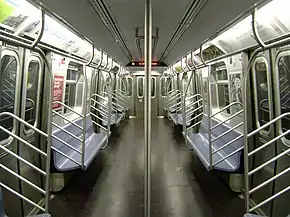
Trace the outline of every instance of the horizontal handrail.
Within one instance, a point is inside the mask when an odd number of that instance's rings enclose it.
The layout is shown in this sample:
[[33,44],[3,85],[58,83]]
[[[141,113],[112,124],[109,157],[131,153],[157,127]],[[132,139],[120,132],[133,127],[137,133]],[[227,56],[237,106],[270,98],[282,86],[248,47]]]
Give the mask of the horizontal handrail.
[[234,102],[232,103],[218,111],[217,113],[211,115],[210,118],[211,118],[217,115],[218,114],[219,114],[224,111],[231,107],[233,107],[231,106],[238,104],[236,105],[241,105],[242,109],[243,107],[243,105],[239,102]]
[[12,193],[13,194],[22,199],[33,206],[38,208],[38,209],[43,211],[43,212],[47,211],[45,209],[34,202],[26,197],[22,195],[13,189],[9,187],[1,182],[0,181],[0,186],[5,189]]
[[[56,136],[52,135],[52,139],[53,138],[57,140],[65,145],[75,151],[80,154],[82,154],[82,152],[77,149],[69,144],[63,140],[59,138]],[[82,144],[82,141],[81,142]]]
[[257,209],[271,201],[283,194],[289,191],[290,189],[290,184],[289,186],[278,192],[272,196],[260,203],[254,207],[252,207],[249,211],[251,212]]
[[84,118],[84,114],[83,116],[82,114],[77,112],[73,109],[65,104],[59,101],[55,101],[54,103],[53,101],[53,106],[55,104],[59,104],[63,106],[65,108],[78,115],[83,118]]
[[201,123],[203,121],[200,121],[196,123],[191,126],[184,131],[188,131]]
[[15,119],[21,123],[27,126],[32,129],[36,132],[45,137],[48,137],[48,135],[44,132],[40,130],[34,126],[28,123],[14,114],[13,114],[9,112],[3,112],[0,114],[0,118],[2,116],[9,116]]
[[197,115],[190,119],[189,121],[191,121],[203,115],[203,113],[201,113]]
[[[91,101],[92,101],[96,103],[101,107],[98,107],[102,110],[103,110],[104,113],[109,113],[109,110],[105,110],[102,108],[104,107],[108,109],[109,109],[109,106],[106,104],[100,103],[102,102],[97,101],[92,98],[91,97]],[[111,108],[113,112],[116,112],[116,109],[115,108]]]
[[103,99],[104,100],[108,102],[108,98],[105,97],[98,94],[92,94],[91,98],[95,96],[96,96]]
[[255,130],[251,132],[247,135],[247,139],[248,138],[254,135],[262,130],[266,128],[277,121],[287,116],[290,116],[290,112],[286,112],[288,113],[284,113],[277,117],[271,120],[267,123]]
[[80,141],[81,143],[82,141],[82,139],[81,139],[70,132],[65,129],[65,128],[58,125],[52,122],[52,125],[56,127],[62,131],[66,133],[76,139]]
[[213,167],[218,164],[232,156],[241,151],[245,148],[244,147],[240,147],[240,148],[234,151],[223,158],[216,162],[212,165]]
[[34,150],[40,154],[46,157],[47,157],[47,154],[41,150],[32,145],[20,137],[11,132],[5,128],[1,126],[0,125],[0,129],[9,135],[21,142]]
[[92,101],[103,107],[109,108],[109,106],[108,105],[98,101],[92,98],[91,97],[91,101]]
[[108,117],[109,113],[108,115],[108,112],[104,112],[104,110],[99,109],[91,105],[90,104],[91,109],[98,111],[98,112],[106,117]]
[[[196,104],[197,104],[202,101],[203,101],[203,98],[200,99],[192,103],[185,106],[185,109],[189,108],[186,112],[191,109],[195,107],[191,107]],[[181,107],[178,109],[181,110]],[[181,101],[180,103],[182,103]]]
[[241,135],[228,142],[221,147],[216,150],[213,152],[212,151],[212,155],[213,155],[219,152],[225,148],[229,146],[233,143],[242,138],[243,138],[243,135]]
[[248,157],[252,156],[253,155],[259,151],[267,147],[276,141],[280,139],[290,133],[290,130],[287,130],[287,131],[272,139],[266,143],[261,146],[260,146],[254,150],[252,152],[248,153]]
[[92,120],[92,124],[93,123],[98,126],[102,129],[108,132],[108,129],[104,127],[96,122]]
[[[248,175],[250,176],[257,172],[269,164],[272,163],[282,157],[288,154],[289,152],[290,154],[290,148],[288,149],[287,150],[272,158],[266,162],[257,167],[249,172]],[[289,132],[287,131],[289,135],[290,131],[289,129]]]
[[210,131],[211,131],[217,127],[223,124],[228,121],[237,116],[243,112],[243,110],[240,110],[240,111],[236,113],[233,115],[232,115],[224,120],[220,122],[211,128]]
[[46,194],[45,190],[44,190],[27,179],[21,176],[17,173],[5,166],[1,164],[0,163],[0,167],[5,170],[9,173],[13,175],[24,182],[29,185],[42,194],[46,195],[44,194]]
[[200,107],[196,108],[188,113],[187,115],[186,113],[186,117],[189,117],[197,111],[203,108],[205,106],[201,105]]
[[91,115],[96,118],[102,121],[107,122],[109,121],[107,120],[103,119],[100,117],[91,112],[90,113]]
[[53,150],[60,154],[66,158],[79,165],[80,166],[82,166],[82,164],[72,158],[68,155],[60,151],[56,148],[52,146],[51,149],[52,147],[52,151]]
[[40,173],[45,176],[47,175],[46,172],[37,167],[28,161],[21,157],[16,154],[15,153],[8,149],[4,146],[0,146],[0,149],[4,150],[6,152],[16,158],[23,163],[29,166]]
[[255,187],[249,191],[249,194],[251,194],[257,191],[273,181],[277,179],[290,171],[290,165],[289,167],[276,175],[267,180],[259,185]]
[[237,126],[232,127],[228,130],[223,133],[212,140],[210,141],[214,142],[219,139],[231,132],[238,128],[238,127],[242,126],[244,122],[242,122],[236,125]]
[[67,118],[61,114],[55,111],[51,111],[58,116],[59,116],[68,122],[82,130],[83,130],[83,127],[80,126],[76,124],[72,121]]

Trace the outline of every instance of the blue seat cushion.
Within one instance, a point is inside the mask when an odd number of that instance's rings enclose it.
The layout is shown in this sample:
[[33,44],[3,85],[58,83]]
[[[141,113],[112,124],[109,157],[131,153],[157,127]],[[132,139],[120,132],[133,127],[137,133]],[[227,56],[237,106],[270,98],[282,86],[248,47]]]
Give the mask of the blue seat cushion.
[[[106,142],[108,135],[106,132],[94,133],[93,123],[89,114],[86,117],[86,133],[84,157],[84,165],[86,170],[87,168],[101,149],[104,143]],[[60,171],[68,171],[80,168],[80,165],[67,158],[61,154],[54,150],[54,164],[56,169]],[[73,159],[81,164],[82,155],[76,151],[54,138],[52,140],[52,146]],[[61,130],[57,130],[53,132],[53,136],[57,137],[72,146],[77,150],[81,152],[82,146],[82,142]],[[81,139],[82,135],[82,129],[79,128],[70,123],[63,127],[68,131]],[[78,126],[82,126],[82,120],[81,118],[73,122]]]
[[[202,121],[199,129],[199,133],[187,132],[186,138],[192,148],[196,153],[198,157],[206,168],[208,170],[210,170],[210,152],[209,139],[208,132],[209,120],[207,115],[203,115]],[[228,133],[224,136],[220,138],[215,141],[212,140],[231,128],[225,124],[221,124],[221,125],[212,130],[211,138],[212,142],[212,152],[214,152],[229,142],[238,137],[242,135],[239,131],[234,130]],[[213,167],[214,169],[229,172],[234,172],[238,170],[240,166],[241,157],[242,151],[240,151],[235,154],[217,164]],[[212,155],[212,160],[213,164],[237,150],[243,146],[243,137],[234,142],[230,145],[222,149],[216,153]],[[219,123],[219,122],[211,118],[211,127],[212,127]]]

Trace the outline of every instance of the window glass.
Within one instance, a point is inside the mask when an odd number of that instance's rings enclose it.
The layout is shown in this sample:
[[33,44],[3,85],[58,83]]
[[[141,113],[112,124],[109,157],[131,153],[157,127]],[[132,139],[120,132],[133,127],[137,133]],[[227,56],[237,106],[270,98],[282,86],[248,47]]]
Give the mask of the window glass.
[[133,94],[133,79],[131,78],[127,78],[128,83],[127,81],[128,85],[128,96],[132,96]]
[[151,97],[155,98],[153,97],[155,97],[156,89],[156,79],[157,78],[153,77],[151,79]]
[[[278,64],[279,74],[279,86],[281,114],[288,112],[290,112],[290,89],[289,84],[290,84],[289,80],[290,72],[290,55],[286,55],[288,56],[282,56],[279,60]],[[282,128],[283,132],[286,132],[290,127],[290,118],[286,117],[282,119]],[[290,136],[289,134],[285,137],[289,140],[290,140]]]
[[160,80],[160,84],[161,88],[160,87],[161,92],[161,96],[164,97],[166,96],[166,81],[167,81],[166,77],[162,77]]
[[[268,85],[267,68],[267,64],[265,60],[261,59],[255,62],[255,70],[254,74],[256,82],[256,89],[257,93],[256,94],[257,100],[256,105],[258,109],[258,120],[261,126],[269,122],[270,119],[269,114],[269,110]],[[268,131],[270,127],[268,127],[264,130]]]
[[[76,93],[77,88],[77,84],[79,77],[80,68],[76,65],[78,64],[72,62],[72,63],[69,64],[67,71],[66,81],[65,94],[65,105],[69,106],[70,108],[74,108],[76,105],[76,101],[77,91]],[[69,112],[69,110],[65,108],[64,111],[65,113]]]
[[126,92],[126,82],[127,84],[126,78],[121,78],[121,90],[125,92]]
[[[0,113],[3,112],[7,112],[14,113],[15,88],[16,87],[17,67],[17,61],[15,57],[13,56],[8,55],[4,55],[1,60],[0,71],[0,85],[1,83],[0,92]],[[12,118],[6,116],[4,116],[0,118],[0,125],[4,127],[8,130],[12,131],[13,127],[13,120]],[[0,131],[0,141],[7,139],[9,136],[8,134],[3,132],[4,131]]]
[[137,78],[137,82],[138,96],[139,98],[143,98],[144,94],[144,81],[143,77],[139,77]]
[[[217,100],[217,106],[219,109],[223,109],[224,108],[230,104],[229,97],[229,90],[228,75],[225,63],[221,62],[213,66],[212,76],[213,76],[211,80],[211,88],[213,91],[213,86],[215,86],[215,90],[217,91],[216,96],[218,96],[216,100]],[[228,108],[228,109],[223,112],[227,113],[230,113],[230,108]]]
[[[34,125],[36,117],[36,111],[37,99],[39,80],[39,70],[40,66],[38,61],[33,60],[29,63],[28,68],[27,75],[26,73],[27,78],[26,85],[26,95],[25,114],[25,121],[26,121],[32,125]],[[26,126],[24,126],[25,131],[30,129],[30,128]]]
[[164,97],[168,94],[166,93],[172,90],[172,82],[171,78],[166,77],[162,77],[160,80],[161,90],[160,88],[161,94],[161,96]]

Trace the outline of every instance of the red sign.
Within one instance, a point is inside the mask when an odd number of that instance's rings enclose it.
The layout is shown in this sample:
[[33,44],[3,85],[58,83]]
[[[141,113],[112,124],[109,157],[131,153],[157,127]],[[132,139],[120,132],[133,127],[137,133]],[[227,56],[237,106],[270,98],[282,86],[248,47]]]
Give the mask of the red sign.
[[[54,75],[53,93],[53,102],[59,101],[61,102],[63,98],[64,79],[64,76],[62,75]],[[61,104],[57,103],[52,105],[54,110],[57,109],[61,108]]]

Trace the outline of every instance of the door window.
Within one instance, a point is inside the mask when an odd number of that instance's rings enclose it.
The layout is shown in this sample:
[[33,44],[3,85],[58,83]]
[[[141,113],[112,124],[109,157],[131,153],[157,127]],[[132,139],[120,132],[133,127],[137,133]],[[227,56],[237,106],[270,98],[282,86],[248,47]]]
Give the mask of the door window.
[[[64,103],[71,108],[74,108],[76,105],[76,93],[77,85],[79,77],[79,73],[80,69],[74,65],[77,65],[74,63],[70,63],[67,70],[66,80],[65,95],[65,99]],[[66,113],[70,111],[65,108],[64,111],[64,113]]]
[[172,90],[172,82],[171,78],[166,77],[162,77],[160,80],[160,84],[161,86],[160,90],[161,94],[162,97],[166,97],[167,93],[168,92]]
[[[288,112],[290,112],[290,84],[289,80],[290,72],[290,55],[284,55],[286,56],[281,56],[278,61],[278,72],[279,78],[278,82],[280,101],[280,110],[281,114]],[[284,117],[286,118],[283,118],[280,125],[280,129],[281,129],[283,133],[290,129],[290,118],[288,117]],[[290,140],[290,136],[289,133],[286,137],[286,139]]]
[[[1,58],[0,73],[0,113],[3,112],[7,112],[14,113],[14,103],[15,99],[16,83],[18,67],[18,62],[15,56],[11,55],[5,55]],[[14,122],[12,118],[10,117],[5,116],[0,118],[0,125],[10,131],[12,131]],[[2,141],[10,137],[8,134],[2,131],[0,131],[0,141]]]
[[151,97],[154,98],[155,98],[156,92],[156,78],[155,77],[151,77]]
[[128,91],[128,95],[129,97],[133,95],[133,80],[130,76],[130,78],[127,78],[127,83]]
[[[213,66],[212,79],[211,86],[214,86],[213,90],[216,90],[216,96],[218,96],[216,100],[217,100],[217,106],[220,110],[224,108],[229,105],[229,88],[228,75],[225,63],[223,62],[222,62]],[[227,113],[230,113],[230,109],[228,109],[223,112]]]
[[[270,118],[269,107],[269,101],[268,80],[268,67],[266,59],[261,57],[256,60],[254,66],[253,75],[255,100],[256,116],[257,127],[259,127],[269,122]],[[269,131],[271,127],[267,127],[264,131]]]
[[[40,65],[39,61],[35,60],[31,60],[28,66],[26,77],[26,92],[25,113],[25,121],[32,125],[35,125],[37,108],[37,99],[39,88],[40,69]],[[30,128],[25,125],[24,126],[25,131],[29,130]]]
[[142,77],[138,77],[137,80],[138,97],[139,98],[143,98],[144,96],[144,78]]

